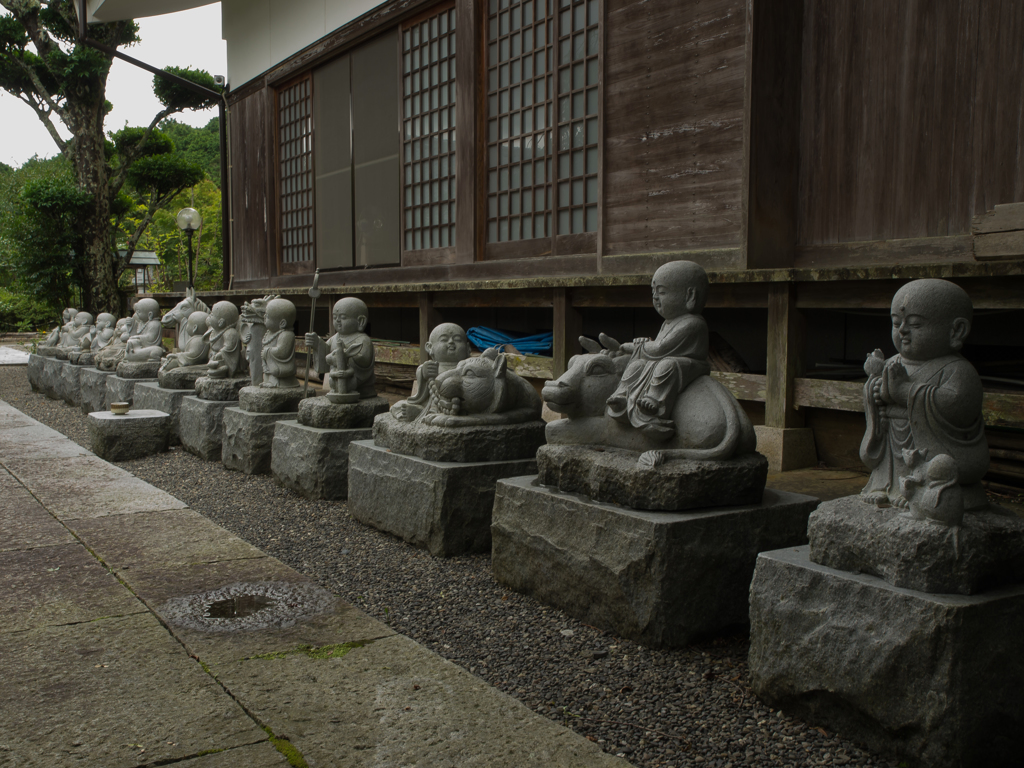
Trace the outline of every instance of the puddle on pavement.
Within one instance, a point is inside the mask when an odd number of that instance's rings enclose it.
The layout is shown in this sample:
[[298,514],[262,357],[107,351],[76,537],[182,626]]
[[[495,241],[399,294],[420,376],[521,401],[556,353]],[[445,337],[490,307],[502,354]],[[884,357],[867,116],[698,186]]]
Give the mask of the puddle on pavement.
[[168,600],[156,610],[170,624],[206,632],[231,632],[286,628],[331,608],[336,600],[332,594],[314,584],[279,582],[251,582],[232,584],[218,589]]

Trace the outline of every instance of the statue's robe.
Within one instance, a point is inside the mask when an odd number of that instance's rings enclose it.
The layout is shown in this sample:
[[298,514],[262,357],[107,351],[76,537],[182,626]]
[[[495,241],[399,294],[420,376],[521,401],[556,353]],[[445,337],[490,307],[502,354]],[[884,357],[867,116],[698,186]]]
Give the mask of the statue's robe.
[[295,346],[294,335],[291,331],[279,330],[272,333],[265,335],[262,341],[261,356],[263,368],[264,384],[268,386],[288,388],[300,386],[296,376],[296,366],[294,358]]
[[[864,388],[867,428],[860,449],[860,458],[872,472],[862,494],[868,496],[885,494],[891,503],[902,502],[899,480],[911,473],[903,459],[903,450],[918,450],[927,460],[941,454],[951,455],[957,465],[959,482],[965,489],[965,506],[969,509],[987,505],[983,492],[976,486],[989,468],[989,455],[981,411],[983,390],[980,378],[973,366],[958,354],[951,354],[918,364],[903,362],[910,379],[910,389],[906,405],[895,403],[876,404],[872,392],[877,377],[870,377]],[[902,362],[898,355],[889,360]]]
[[[710,365],[707,361],[709,346],[709,335],[706,321],[700,315],[688,314],[665,321],[653,343],[641,343],[634,346],[632,357],[624,372],[618,388],[608,400],[606,412],[610,418],[629,424],[656,439],[668,439],[677,432],[671,413],[679,394],[695,379],[710,372]],[[658,406],[654,411],[642,410],[637,403],[642,398],[648,398]]]

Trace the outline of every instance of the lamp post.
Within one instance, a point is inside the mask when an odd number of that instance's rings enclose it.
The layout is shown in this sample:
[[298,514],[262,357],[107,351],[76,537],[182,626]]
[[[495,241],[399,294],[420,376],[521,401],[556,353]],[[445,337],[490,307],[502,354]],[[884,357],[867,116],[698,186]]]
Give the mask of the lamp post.
[[201,214],[197,210],[187,207],[179,211],[176,217],[176,222],[178,227],[187,234],[188,240],[188,284],[190,288],[194,288],[193,277],[193,256],[192,239],[194,232],[201,228],[203,221]]

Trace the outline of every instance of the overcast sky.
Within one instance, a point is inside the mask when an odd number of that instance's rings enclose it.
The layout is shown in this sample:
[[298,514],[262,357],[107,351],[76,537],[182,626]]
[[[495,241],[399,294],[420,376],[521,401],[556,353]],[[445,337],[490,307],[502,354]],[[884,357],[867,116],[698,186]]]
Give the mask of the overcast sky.
[[[141,42],[134,47],[120,49],[128,55],[159,68],[171,65],[203,69],[213,75],[226,74],[226,46],[221,37],[221,16],[220,3],[187,11],[139,20]],[[57,154],[56,145],[31,108],[5,91],[0,91],[0,161],[17,168],[34,155],[48,157]],[[106,131],[117,130],[127,125],[146,126],[161,107],[152,90],[152,74],[120,60],[114,60],[108,80],[106,97],[113,105],[113,111],[106,117],[105,126]],[[198,112],[187,111],[173,117],[178,120],[200,128],[218,113],[214,108]]]

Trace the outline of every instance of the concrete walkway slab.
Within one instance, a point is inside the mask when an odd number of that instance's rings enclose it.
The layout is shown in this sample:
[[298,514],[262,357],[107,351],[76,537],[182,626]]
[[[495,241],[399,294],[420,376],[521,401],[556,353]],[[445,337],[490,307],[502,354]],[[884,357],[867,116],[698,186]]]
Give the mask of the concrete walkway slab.
[[0,763],[16,766],[94,766],[98,768],[126,768],[198,755],[203,751],[244,745],[266,740],[266,734],[224,690],[174,640],[151,614],[144,614],[4,635],[0,669],[4,683],[0,688],[0,711],[4,725],[0,741],[7,749],[0,752]]
[[0,625],[8,632],[93,621],[100,618],[146,612],[145,606],[122,586],[117,579],[78,543],[0,553],[0,591],[5,597],[0,603]]
[[0,429],[0,584],[6,598],[0,609],[0,765],[105,768],[164,765],[198,768],[278,768],[289,764],[284,754],[301,755],[309,766],[459,766],[599,768],[628,765],[403,636],[191,510],[180,501],[80,448],[0,402],[0,414],[10,426]]
[[0,346],[0,365],[27,365],[30,357],[29,353],[21,349],[5,346]]

